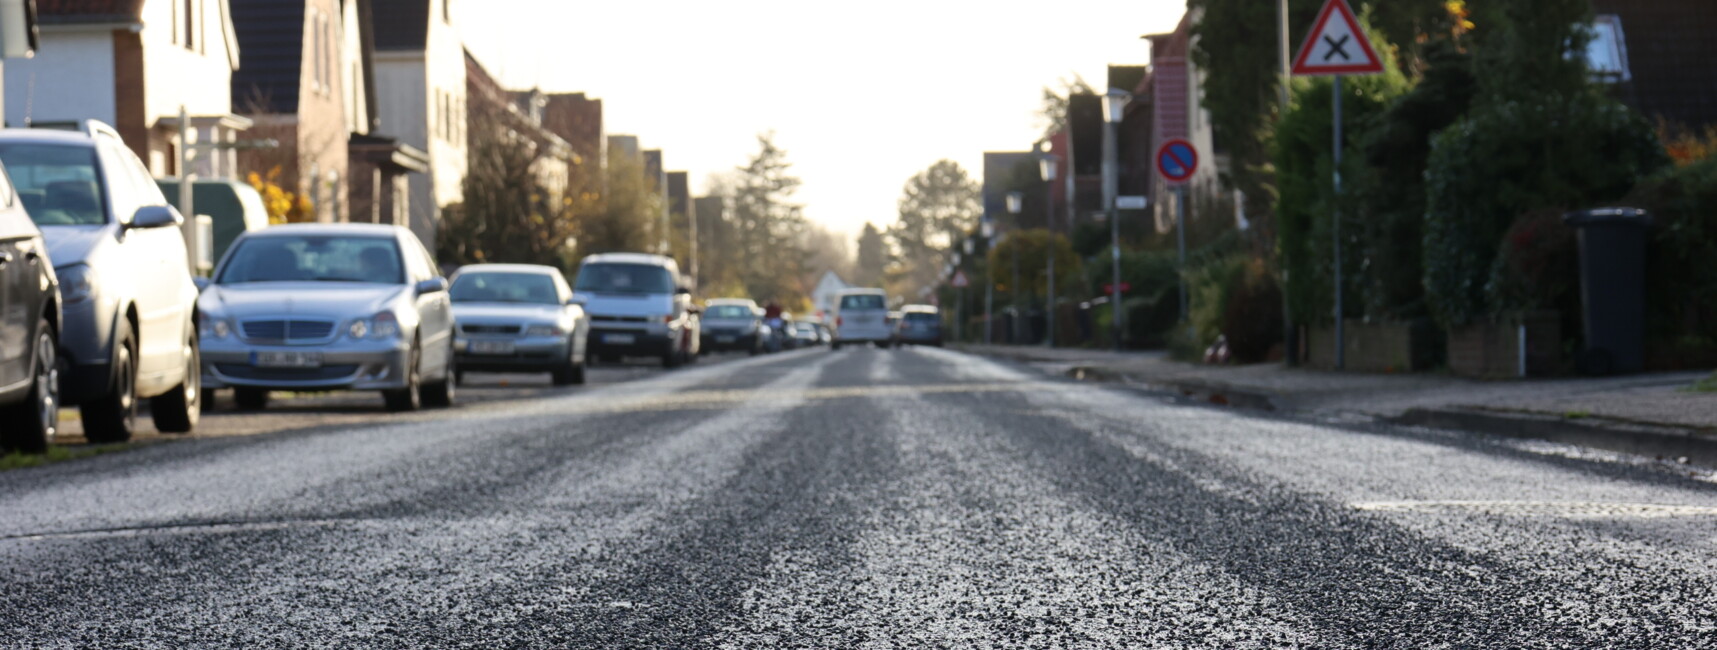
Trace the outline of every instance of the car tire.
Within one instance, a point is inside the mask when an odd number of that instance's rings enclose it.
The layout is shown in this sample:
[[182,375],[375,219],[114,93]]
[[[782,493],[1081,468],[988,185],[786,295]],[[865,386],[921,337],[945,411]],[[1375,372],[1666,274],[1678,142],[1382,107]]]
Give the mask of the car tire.
[[194,332],[187,340],[183,351],[187,365],[185,378],[182,383],[163,395],[151,399],[150,408],[157,431],[164,433],[188,433],[194,430],[199,420],[202,409],[201,364],[198,340]]
[[234,387],[234,403],[239,410],[252,412],[265,410],[268,406],[270,395],[268,390],[258,388],[240,387]]
[[57,434],[60,408],[58,342],[56,333],[45,318],[38,322],[38,333],[34,355],[32,384],[25,400],[0,409],[0,423],[4,423],[4,430],[0,432],[0,445],[9,450],[24,453],[37,454],[45,452],[49,442]]
[[551,371],[551,383],[555,386],[564,386],[584,384],[584,364],[574,362],[570,350],[576,349],[569,341],[569,356],[562,364]]
[[101,444],[126,442],[131,438],[137,426],[138,402],[136,391],[136,355],[137,346],[129,320],[121,319],[114,340],[114,355],[108,392],[79,406],[86,437],[89,442]]
[[457,393],[455,377],[457,370],[452,350],[448,349],[448,365],[441,381],[425,384],[421,391],[421,401],[426,406],[437,408],[448,408],[453,406],[456,400]]
[[406,373],[407,384],[404,388],[392,390],[383,391],[384,402],[387,410],[394,412],[407,412],[419,410],[423,405],[421,377],[421,352],[419,346],[414,342],[409,355]]

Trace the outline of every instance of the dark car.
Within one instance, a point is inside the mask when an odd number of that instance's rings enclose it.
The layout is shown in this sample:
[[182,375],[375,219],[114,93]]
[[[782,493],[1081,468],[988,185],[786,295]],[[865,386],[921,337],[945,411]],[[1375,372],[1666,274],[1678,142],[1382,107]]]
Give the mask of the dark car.
[[903,308],[895,325],[895,334],[894,339],[897,345],[911,344],[941,347],[943,343],[941,316],[937,307],[925,305],[910,305]]
[[33,453],[41,452],[57,432],[60,405],[58,370],[59,325],[61,318],[58,284],[42,235],[23,208],[15,190],[7,178],[0,173],[0,444],[8,449]]

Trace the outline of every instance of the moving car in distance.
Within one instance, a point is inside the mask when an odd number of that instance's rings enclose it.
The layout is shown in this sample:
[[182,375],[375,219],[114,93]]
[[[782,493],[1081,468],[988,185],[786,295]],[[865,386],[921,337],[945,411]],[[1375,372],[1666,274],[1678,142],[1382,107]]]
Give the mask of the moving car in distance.
[[205,383],[212,390],[231,386],[237,406],[246,410],[264,409],[272,390],[309,391],[354,390],[381,391],[388,410],[407,411],[426,406],[449,406],[454,401],[456,371],[448,286],[417,237],[404,227],[366,224],[288,224],[242,234],[221,261],[200,300]]
[[887,321],[889,312],[886,305],[886,293],[881,289],[846,289],[837,294],[835,301],[833,350],[839,350],[843,345],[869,343],[885,348],[891,343],[893,333]]
[[665,256],[635,253],[610,253],[588,256],[581,264],[574,289],[585,302],[585,310],[591,315],[590,351],[605,362],[616,362],[627,356],[658,357],[665,368],[674,368],[694,360],[700,350],[700,319],[689,290],[684,288],[676,262]]
[[455,324],[456,381],[462,383],[466,372],[549,372],[555,386],[582,384],[585,380],[587,340],[589,324],[580,298],[576,298],[560,270],[550,266],[506,264],[479,264],[462,267],[452,276],[450,294]]
[[196,319],[197,288],[191,274],[180,214],[169,205],[144,166],[111,126],[88,120],[76,131],[17,129],[0,130],[0,156],[20,202],[40,229],[60,284],[60,387],[63,404],[78,405],[86,439],[99,444],[129,440],[138,427],[139,400],[148,399],[156,430],[167,433],[191,432],[200,418],[202,393]]
[[60,405],[58,351],[59,325],[63,320],[59,302],[59,286],[40,231],[30,219],[5,175],[0,173],[0,449],[28,453],[42,453],[58,431]]
[[792,324],[790,331],[792,337],[795,341],[794,348],[806,348],[818,346],[823,343],[816,324],[806,321],[800,321]]
[[938,347],[943,346],[943,339],[941,317],[938,308],[928,305],[908,305],[901,310],[901,317],[895,327],[895,338],[896,344],[928,345]]
[[751,299],[733,298],[707,300],[702,316],[702,349],[708,351],[740,350],[754,356],[762,351],[767,330],[762,323],[762,310]]

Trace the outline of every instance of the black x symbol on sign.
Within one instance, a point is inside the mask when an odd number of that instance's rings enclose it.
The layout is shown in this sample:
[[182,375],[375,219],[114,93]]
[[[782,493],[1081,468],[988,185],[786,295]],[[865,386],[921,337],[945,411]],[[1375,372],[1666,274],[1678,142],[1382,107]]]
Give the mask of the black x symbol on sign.
[[1322,59],[1326,61],[1339,54],[1343,60],[1350,60],[1349,56],[1345,51],[1345,47],[1352,35],[1344,35],[1339,40],[1326,36],[1322,37],[1331,48]]

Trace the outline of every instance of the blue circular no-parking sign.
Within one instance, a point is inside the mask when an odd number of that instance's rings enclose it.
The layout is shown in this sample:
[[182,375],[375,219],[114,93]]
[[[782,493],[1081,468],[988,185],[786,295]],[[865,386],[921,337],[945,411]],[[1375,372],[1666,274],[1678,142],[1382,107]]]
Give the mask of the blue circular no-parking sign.
[[1183,139],[1173,139],[1164,143],[1159,149],[1156,156],[1156,163],[1159,173],[1170,182],[1185,182],[1195,174],[1198,164],[1198,153],[1191,143]]

